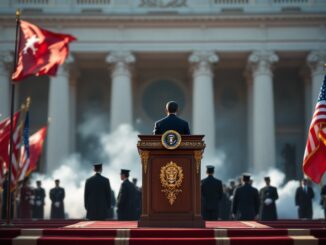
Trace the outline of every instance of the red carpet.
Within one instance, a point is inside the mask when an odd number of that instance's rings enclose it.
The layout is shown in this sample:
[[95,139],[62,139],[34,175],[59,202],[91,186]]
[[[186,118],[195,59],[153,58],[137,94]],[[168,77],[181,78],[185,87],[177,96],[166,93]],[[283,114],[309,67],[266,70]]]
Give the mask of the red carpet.
[[127,222],[113,221],[98,221],[94,222],[88,221],[69,220],[65,221],[15,221],[13,227],[6,227],[2,226],[0,229],[0,245],[12,244],[17,245],[23,244],[34,245],[52,244],[67,245],[96,245],[100,244],[111,245],[140,245],[181,244],[234,245],[260,244],[267,245],[281,245],[326,244],[326,222],[322,221],[292,221],[260,222],[250,221],[252,222],[230,221],[206,222],[206,228],[201,229],[185,228],[137,228],[137,222],[131,221]]

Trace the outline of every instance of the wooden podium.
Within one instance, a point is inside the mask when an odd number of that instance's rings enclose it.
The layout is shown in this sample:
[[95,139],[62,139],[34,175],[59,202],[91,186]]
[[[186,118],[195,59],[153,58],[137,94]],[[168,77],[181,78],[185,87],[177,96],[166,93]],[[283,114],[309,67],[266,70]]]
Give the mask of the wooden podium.
[[164,147],[160,135],[139,135],[138,150],[141,157],[142,167],[142,212],[140,220],[138,222],[138,227],[204,227],[205,224],[201,216],[201,189],[200,185],[201,167],[201,162],[202,156],[205,146],[203,139],[204,135],[192,135],[182,136],[180,144],[176,149],[171,150]]

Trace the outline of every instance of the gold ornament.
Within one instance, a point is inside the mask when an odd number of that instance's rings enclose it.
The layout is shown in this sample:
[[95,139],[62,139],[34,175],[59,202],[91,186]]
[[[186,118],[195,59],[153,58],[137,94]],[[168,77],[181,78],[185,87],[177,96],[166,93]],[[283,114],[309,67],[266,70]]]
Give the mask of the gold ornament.
[[199,174],[199,173],[201,162],[203,151],[201,150],[202,151],[197,151],[193,152],[196,154],[194,154],[195,156],[196,166],[197,174]]
[[170,205],[173,205],[176,199],[178,193],[183,191],[180,188],[182,184],[184,176],[182,167],[178,166],[177,164],[172,161],[161,167],[160,174],[160,178],[163,189],[161,190],[166,196],[169,201]]
[[143,167],[144,169],[145,175],[147,172],[148,161],[149,155],[149,151],[141,151],[140,153]]

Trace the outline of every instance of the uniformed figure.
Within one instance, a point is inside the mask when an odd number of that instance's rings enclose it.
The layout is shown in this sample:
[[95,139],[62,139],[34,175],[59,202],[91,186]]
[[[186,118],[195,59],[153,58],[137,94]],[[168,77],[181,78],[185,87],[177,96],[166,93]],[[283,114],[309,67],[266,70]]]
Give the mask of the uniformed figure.
[[243,183],[244,184],[236,189],[235,189],[233,201],[232,206],[232,213],[234,218],[238,220],[253,220],[258,217],[257,216],[259,211],[259,197],[258,190],[250,185],[250,175],[248,174],[244,174],[242,178]]
[[132,181],[135,187],[136,191],[136,197],[135,201],[136,207],[136,220],[140,220],[139,219],[141,215],[142,201],[142,197],[141,188],[137,186],[137,178],[133,178]]
[[170,130],[174,130],[183,135],[189,135],[190,133],[188,122],[185,121],[177,117],[178,105],[175,101],[171,101],[166,104],[166,113],[168,115],[164,118],[156,122],[154,128],[153,132],[155,135],[162,134],[167,131]]
[[64,204],[65,192],[64,188],[60,187],[60,181],[61,180],[57,179],[55,181],[55,187],[50,190],[50,198],[52,203],[51,206],[51,219],[63,219],[65,218],[64,213]]
[[136,202],[135,204],[136,196],[136,190],[134,184],[129,181],[129,174],[130,170],[122,169],[121,168],[121,173],[120,175],[122,182],[119,192],[117,200],[117,210],[118,220],[136,220]]
[[326,220],[326,185],[324,185],[321,190],[321,204],[324,210],[324,216]]
[[44,218],[44,214],[45,196],[46,196],[45,191],[41,186],[41,181],[36,181],[37,187],[38,188],[34,189],[34,198],[33,213],[32,217],[35,219],[42,219]]
[[228,220],[230,219],[231,209],[231,203],[229,194],[229,190],[226,185],[223,184],[223,194],[221,199],[219,203],[219,218],[222,220]]
[[[7,192],[9,183],[8,178],[8,174],[7,172],[4,176],[4,180],[2,186],[3,190],[2,195],[2,206],[1,215],[3,220],[5,220],[7,217]],[[14,200],[13,202],[14,197],[13,193],[11,196],[11,219],[13,216],[14,210],[13,206]]]
[[233,198],[235,188],[236,190],[236,185],[234,180],[230,180],[228,189],[228,193],[231,201]]
[[108,219],[113,219],[114,217],[114,209],[116,205],[116,201],[115,194],[113,190],[111,190],[111,205],[109,211]]
[[213,177],[214,171],[214,166],[207,166],[207,178],[203,179],[201,182],[201,187],[202,209],[202,216],[204,220],[218,220],[219,214],[219,201],[221,200],[223,193],[222,185],[221,181]]
[[28,186],[28,178],[24,179],[22,186],[20,190],[20,202],[19,206],[20,208],[19,212],[21,220],[22,219],[31,219],[32,217],[33,194],[33,190]]
[[303,179],[301,182],[301,186],[297,188],[295,196],[295,205],[298,206],[298,215],[300,219],[312,219],[313,214],[312,205],[312,200],[314,197],[314,193],[313,189],[309,186],[308,185],[307,179]]
[[86,180],[84,192],[84,205],[87,212],[86,218],[90,220],[104,220],[108,219],[109,214],[109,210],[111,206],[111,189],[109,179],[101,175],[102,169],[102,163],[94,163],[94,168],[95,174],[91,177]]
[[264,221],[268,221],[277,220],[277,215],[276,204],[275,202],[278,198],[277,188],[270,185],[270,177],[266,177],[264,178],[266,185],[266,186],[261,189],[260,192],[260,219]]

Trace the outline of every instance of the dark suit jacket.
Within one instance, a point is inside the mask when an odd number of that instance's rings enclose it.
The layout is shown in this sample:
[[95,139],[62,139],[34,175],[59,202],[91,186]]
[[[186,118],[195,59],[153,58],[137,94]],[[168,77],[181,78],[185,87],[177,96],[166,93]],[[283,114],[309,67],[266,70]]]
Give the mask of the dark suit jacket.
[[295,196],[295,205],[299,207],[298,211],[299,217],[300,218],[306,218],[311,219],[313,215],[312,199],[314,198],[314,193],[313,189],[309,186],[307,186],[307,192],[305,192],[303,187],[301,186],[297,188]]
[[222,185],[221,181],[217,179],[210,175],[208,177],[202,180],[201,185],[202,205],[203,213],[207,210],[218,210],[219,208],[219,202],[222,197],[223,193]]
[[104,220],[108,218],[108,213],[111,206],[111,189],[109,179],[102,176],[97,172],[95,175],[87,179],[85,186],[84,199],[85,208],[87,212],[86,218],[90,220]]
[[253,220],[258,213],[259,209],[259,197],[258,190],[250,185],[251,184],[244,184],[243,186],[239,187],[236,189],[234,194],[232,212],[237,215],[236,216],[238,220]]
[[155,125],[153,132],[155,135],[162,134],[167,131],[170,130],[174,130],[183,135],[189,135],[190,133],[190,131],[188,123],[184,120],[180,119],[180,118],[173,114],[169,114],[169,115],[162,119],[156,122]]
[[[277,213],[276,206],[275,202],[278,198],[277,188],[272,186],[264,186],[260,191],[260,219],[263,220],[276,220],[277,218]],[[267,205],[264,203],[266,199],[271,199],[273,202],[269,205]]]
[[[52,202],[51,207],[51,218],[56,219],[63,219],[64,217],[64,203],[63,201],[65,197],[65,192],[64,188],[60,187],[55,187],[50,190],[50,198]],[[61,203],[60,204],[60,206],[58,207],[54,204],[57,202]]]
[[127,179],[125,179],[121,185],[117,200],[117,208],[118,220],[136,220],[136,189],[134,184],[132,183]]

